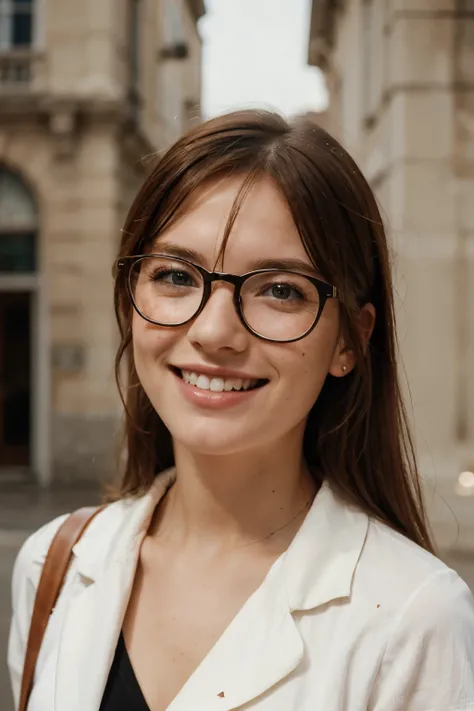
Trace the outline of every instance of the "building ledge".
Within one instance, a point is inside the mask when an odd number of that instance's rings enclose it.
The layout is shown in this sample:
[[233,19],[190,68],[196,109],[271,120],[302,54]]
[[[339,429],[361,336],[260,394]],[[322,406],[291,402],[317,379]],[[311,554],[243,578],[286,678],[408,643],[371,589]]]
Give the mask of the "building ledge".
[[72,154],[77,146],[77,138],[86,123],[107,123],[114,127],[127,143],[128,151],[134,154],[134,159],[138,160],[155,152],[157,148],[146,134],[141,120],[139,108],[128,99],[105,99],[78,97],[73,95],[59,97],[41,93],[35,94],[26,93],[14,95],[0,94],[0,126],[8,126],[35,122],[48,128],[55,142],[56,154],[64,157]]
[[0,51],[0,93],[3,97],[4,92],[13,93],[22,93],[32,91],[41,91],[45,89],[47,80],[45,54],[29,48],[27,49],[18,49],[4,50]]

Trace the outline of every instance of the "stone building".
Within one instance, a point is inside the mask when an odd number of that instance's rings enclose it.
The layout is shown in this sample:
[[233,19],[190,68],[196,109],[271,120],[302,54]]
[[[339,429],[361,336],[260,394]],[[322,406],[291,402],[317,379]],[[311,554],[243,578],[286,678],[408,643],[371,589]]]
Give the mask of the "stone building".
[[474,492],[474,38],[474,1],[468,0],[313,0],[308,61],[325,71],[330,98],[327,120],[330,129],[355,156],[378,194],[394,253],[401,352],[411,391],[417,447],[422,472],[427,483],[431,513],[437,538],[446,557],[474,585],[474,500],[467,495]]
[[205,10],[201,0],[0,0],[0,479],[25,474],[47,485],[53,477],[90,479],[106,474],[113,463],[119,407],[114,385],[113,363],[118,337],[112,312],[112,268],[125,212],[151,164],[152,154],[180,135],[190,122],[199,118],[201,45],[196,22]]

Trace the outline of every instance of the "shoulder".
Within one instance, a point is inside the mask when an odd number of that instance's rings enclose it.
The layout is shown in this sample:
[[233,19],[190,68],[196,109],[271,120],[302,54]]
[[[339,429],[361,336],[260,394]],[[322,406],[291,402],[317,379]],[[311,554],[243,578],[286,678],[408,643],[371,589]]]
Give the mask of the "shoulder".
[[435,711],[452,711],[459,709],[474,709],[474,599],[468,587],[458,574],[433,555],[403,536],[378,521],[370,520],[367,536],[354,579],[354,597],[360,609],[368,612],[371,622],[381,630],[382,647],[379,666],[373,687],[370,710],[381,711],[404,708],[422,711],[429,708]]
[[370,519],[366,540],[353,581],[353,597],[365,610],[372,610],[371,616],[385,627],[388,653],[395,648],[399,650],[401,645],[416,650],[428,643],[432,646],[449,644],[448,639],[457,647],[470,646],[474,666],[474,598],[468,587],[458,574],[437,557],[381,522]]
[[365,537],[353,575],[350,600],[357,619],[366,621],[371,628],[379,630],[388,650],[402,643],[415,648],[424,640],[430,640],[431,645],[456,638],[458,645],[471,645],[474,668],[474,598],[468,587],[458,574],[437,557],[409,539],[376,519],[369,517]]
[[[15,600],[24,599],[25,588],[30,590],[34,596],[49,549],[56,534],[70,514],[65,514],[47,523],[27,538],[17,556],[14,566],[12,582],[12,593],[13,605],[15,605]],[[115,502],[110,504],[97,515],[86,530],[77,546],[83,546],[86,542],[89,548],[95,548],[97,555],[106,555],[130,510],[134,508],[139,499],[129,499]]]
[[450,589],[454,597],[461,591],[469,592],[468,588],[458,575],[437,557],[409,539],[377,520],[370,519],[365,543],[361,555],[354,580],[354,584],[358,592],[365,595],[378,597],[377,604],[395,614],[417,596],[441,589],[446,596]]
[[445,646],[452,644],[451,649],[455,647],[469,649],[471,661],[474,665],[474,599],[467,585],[456,572],[446,567],[437,571],[412,593],[394,620],[391,638],[399,643],[408,637],[438,645],[440,653],[447,653]]
[[400,534],[393,531],[383,524],[378,523],[373,525],[374,551],[374,559],[379,551],[378,560],[379,569],[383,578],[383,588],[386,596],[394,602],[393,616],[394,632],[405,627],[411,636],[417,632],[422,635],[429,634],[434,640],[437,634],[446,640],[450,634],[456,634],[466,631],[474,644],[474,599],[467,585],[456,572],[448,567],[443,561]]
[[[385,611],[386,629],[385,645],[373,689],[373,704],[368,707],[377,711],[405,708],[422,711],[428,708],[437,711],[474,710],[474,599],[468,587],[457,573],[429,554],[400,542],[393,547],[400,553],[399,561],[384,562],[382,569],[386,577],[381,589],[390,603]],[[381,594],[380,611],[384,603],[383,598]]]
[[27,585],[33,588],[33,592],[36,589],[47,554],[53,539],[57,532],[69,515],[65,514],[46,524],[29,536],[20,549],[15,561],[12,580],[13,592],[12,598],[14,607],[17,600],[18,602],[20,589]]
[[[61,525],[67,520],[68,513],[48,523],[31,535],[22,546],[15,561],[12,582],[12,610],[7,659],[14,698],[18,704],[25,655],[30,624],[39,582],[45,561],[52,542]],[[126,519],[139,503],[140,499],[121,500],[108,506],[97,515],[73,550],[87,542],[88,559],[98,568],[113,548],[114,542]],[[73,580],[75,575],[78,558],[75,556],[72,562],[64,583],[63,592],[66,598],[71,594]]]

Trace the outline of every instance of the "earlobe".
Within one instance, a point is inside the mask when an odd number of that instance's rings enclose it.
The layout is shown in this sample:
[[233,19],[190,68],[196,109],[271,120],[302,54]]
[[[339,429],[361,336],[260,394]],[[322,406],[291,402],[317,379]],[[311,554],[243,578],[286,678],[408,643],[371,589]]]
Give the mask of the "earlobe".
[[[342,335],[336,349],[329,373],[335,377],[343,377],[349,374],[354,368],[356,363],[354,350],[346,346]],[[357,326],[360,336],[360,342],[365,355],[375,325],[376,313],[374,306],[370,303],[363,305],[357,317]]]
[[329,370],[329,373],[335,377],[343,377],[352,371],[355,365],[355,358],[354,351],[346,347],[343,342],[342,342],[336,351],[333,361]]

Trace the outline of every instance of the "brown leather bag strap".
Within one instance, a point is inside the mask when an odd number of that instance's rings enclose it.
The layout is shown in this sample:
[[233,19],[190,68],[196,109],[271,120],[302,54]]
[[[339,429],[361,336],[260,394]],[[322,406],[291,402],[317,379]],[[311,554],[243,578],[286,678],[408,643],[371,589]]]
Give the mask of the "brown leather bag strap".
[[34,674],[37,660],[49,618],[55,606],[72,557],[72,549],[93,519],[104,507],[88,507],[82,508],[69,515],[59,529],[53,539],[46,557],[37,590],[31,621],[24,663],[18,711],[26,711],[27,706],[33,684]]

